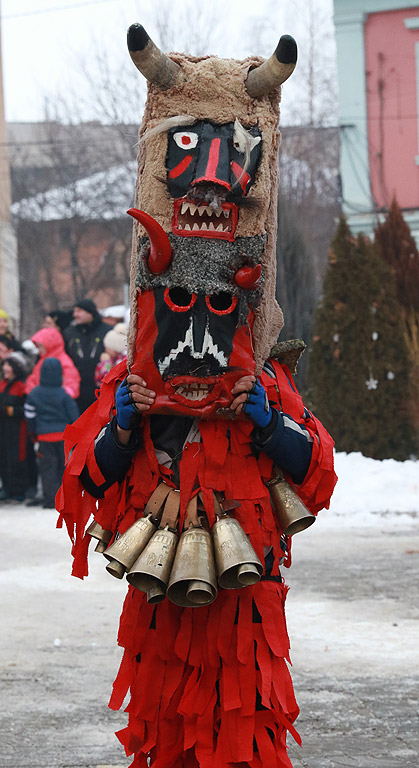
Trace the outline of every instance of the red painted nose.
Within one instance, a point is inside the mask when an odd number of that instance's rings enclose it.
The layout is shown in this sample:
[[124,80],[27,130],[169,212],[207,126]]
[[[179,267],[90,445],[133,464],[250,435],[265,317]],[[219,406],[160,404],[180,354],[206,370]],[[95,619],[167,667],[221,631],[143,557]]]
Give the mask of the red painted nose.
[[196,176],[193,185],[203,182],[209,182],[221,185],[227,189],[231,188],[229,178],[230,174],[228,150],[227,146],[224,147],[224,141],[217,137],[203,143],[200,153],[197,168]]

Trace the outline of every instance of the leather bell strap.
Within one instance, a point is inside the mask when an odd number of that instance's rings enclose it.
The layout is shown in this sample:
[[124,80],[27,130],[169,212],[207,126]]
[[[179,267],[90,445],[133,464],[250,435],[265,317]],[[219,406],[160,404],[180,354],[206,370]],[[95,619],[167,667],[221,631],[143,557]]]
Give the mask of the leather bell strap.
[[159,521],[161,512],[164,504],[169,494],[172,489],[163,481],[155,488],[148,501],[143,513],[144,517],[151,515],[152,519]]
[[167,525],[170,530],[177,532],[177,523],[179,515],[180,503],[180,493],[178,490],[170,489],[170,491],[166,498],[159,527],[164,529]]
[[198,494],[191,498],[187,506],[184,523],[184,530],[188,530],[191,526],[195,528],[202,527],[202,523],[200,517],[198,517]]

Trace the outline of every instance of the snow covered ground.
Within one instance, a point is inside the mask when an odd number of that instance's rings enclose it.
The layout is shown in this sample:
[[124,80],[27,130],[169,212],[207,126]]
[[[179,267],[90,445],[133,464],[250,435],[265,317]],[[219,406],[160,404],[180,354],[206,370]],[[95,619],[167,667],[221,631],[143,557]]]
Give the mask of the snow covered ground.
[[350,524],[373,525],[378,519],[382,522],[383,517],[391,518],[392,522],[399,522],[403,524],[419,516],[419,461],[411,461],[399,462],[392,459],[380,461],[365,457],[360,453],[335,453],[335,469],[339,479],[333,495],[329,510],[320,512],[322,516],[337,516],[345,519]]

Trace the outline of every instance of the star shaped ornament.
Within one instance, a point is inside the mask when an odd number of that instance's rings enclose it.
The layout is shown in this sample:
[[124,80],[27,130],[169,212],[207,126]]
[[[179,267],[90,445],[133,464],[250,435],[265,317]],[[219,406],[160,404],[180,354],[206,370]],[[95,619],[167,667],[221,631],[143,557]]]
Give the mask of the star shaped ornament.
[[377,389],[378,385],[378,380],[376,379],[370,374],[370,376],[369,378],[365,383],[368,389],[369,390],[373,390]]

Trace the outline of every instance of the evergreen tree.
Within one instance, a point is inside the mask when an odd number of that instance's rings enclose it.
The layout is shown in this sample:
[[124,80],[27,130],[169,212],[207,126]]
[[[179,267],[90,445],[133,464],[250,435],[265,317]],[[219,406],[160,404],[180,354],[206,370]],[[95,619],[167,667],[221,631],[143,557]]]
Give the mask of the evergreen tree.
[[394,198],[384,222],[379,224],[375,231],[375,237],[381,256],[389,265],[395,280],[397,291],[397,297],[402,310],[405,337],[410,360],[410,376],[411,406],[412,420],[418,444],[419,444],[419,252],[409,227],[395,198]]
[[390,267],[396,283],[398,301],[408,315],[413,311],[419,315],[419,253],[414,239],[408,225],[404,219],[400,207],[394,197],[385,221],[377,225],[375,232],[375,241],[379,246],[381,255]]
[[400,460],[408,458],[413,448],[413,433],[409,411],[408,358],[396,292],[389,268],[377,252],[377,247],[361,235],[355,239],[351,234],[344,217],[339,223],[329,256],[329,265],[325,279],[323,302],[317,311],[310,360],[310,380],[313,409],[334,437],[337,450],[346,452],[357,451],[376,459],[393,458]]

